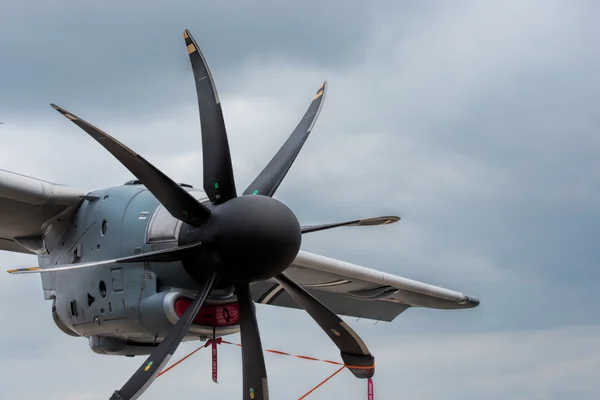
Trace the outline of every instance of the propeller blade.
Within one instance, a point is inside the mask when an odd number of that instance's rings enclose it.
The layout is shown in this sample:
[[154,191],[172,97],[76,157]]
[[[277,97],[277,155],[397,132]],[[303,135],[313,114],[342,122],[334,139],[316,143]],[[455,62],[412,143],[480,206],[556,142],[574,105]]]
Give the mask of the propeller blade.
[[304,116],[292,133],[276,154],[263,170],[243,193],[244,195],[255,194],[272,197],[283,180],[303,146],[309,135],[318,117],[322,107],[327,89],[327,83],[325,80],[314,97]]
[[284,289],[315,321],[324,330],[340,351],[345,364],[362,367],[366,369],[351,369],[351,371],[356,377],[364,379],[374,376],[374,358],[370,353],[366,345],[354,330],[347,325],[344,321],[303,288],[283,273],[275,277],[276,280]]
[[139,155],[106,133],[64,109],[53,104],[49,104],[55,109],[82,129],[105,148],[133,174],[158,200],[174,217],[190,225],[198,226],[211,215],[211,211],[199,202],[183,188]]
[[303,234],[313,232],[325,230],[338,227],[347,226],[372,226],[385,225],[389,224],[394,223],[400,220],[400,217],[396,216],[383,216],[381,217],[377,217],[336,223],[317,225],[302,226],[301,231]]
[[263,350],[256,315],[256,308],[251,295],[250,288],[248,283],[240,283],[235,285],[240,311],[240,330],[242,346],[243,382],[243,399],[249,398],[256,400],[268,400],[268,389],[267,376]]
[[150,385],[165,366],[176,350],[186,334],[189,328],[216,281],[216,274],[211,274],[208,278],[203,287],[192,303],[159,345],[120,390],[114,392],[109,400],[124,400],[137,399]]
[[164,262],[170,262],[180,260],[188,255],[192,255],[198,251],[203,243],[198,242],[177,247],[148,252],[143,254],[114,259],[62,265],[48,268],[32,267],[8,270],[7,272],[11,274],[19,274],[42,273],[88,268],[109,264],[118,263]]
[[199,47],[187,28],[184,32],[184,37],[194,75],[199,108],[202,138],[204,189],[211,202],[216,204],[223,203],[237,196],[230,151],[221,105],[213,78],[207,63]]

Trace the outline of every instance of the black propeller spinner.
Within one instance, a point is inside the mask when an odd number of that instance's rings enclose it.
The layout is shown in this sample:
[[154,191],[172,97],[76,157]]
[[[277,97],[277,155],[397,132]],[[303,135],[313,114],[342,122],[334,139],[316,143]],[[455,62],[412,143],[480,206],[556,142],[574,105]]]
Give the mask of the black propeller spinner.
[[[204,187],[211,203],[210,208],[197,201],[188,191],[173,181],[143,158],[109,135],[64,109],[52,104],[54,108],[90,135],[124,165],[159,201],[174,217],[184,222],[178,247],[109,261],[120,263],[147,261],[159,262],[181,260],[200,285],[201,289],[194,301],[160,344],[121,389],[114,392],[110,399],[136,399],[145,391],[175,352],[214,285],[219,280],[234,283],[240,309],[244,399],[268,400],[267,375],[250,283],[274,278],[324,330],[339,349],[344,362],[366,368],[351,370],[358,378],[368,378],[374,375],[374,359],[359,336],[335,314],[299,285],[284,274],[297,255],[300,248],[302,234],[342,226],[378,225],[396,222],[398,217],[381,217],[322,225],[301,227],[294,213],[284,204],[272,198],[307,139],[321,110],[327,86],[325,81],[318,90],[303,118],[275,156],[241,196],[237,196],[227,135],[220,102],[213,79],[205,59],[189,31],[185,29],[184,36],[194,75],[198,100],[202,134]],[[104,261],[90,264],[97,265],[108,263]]]

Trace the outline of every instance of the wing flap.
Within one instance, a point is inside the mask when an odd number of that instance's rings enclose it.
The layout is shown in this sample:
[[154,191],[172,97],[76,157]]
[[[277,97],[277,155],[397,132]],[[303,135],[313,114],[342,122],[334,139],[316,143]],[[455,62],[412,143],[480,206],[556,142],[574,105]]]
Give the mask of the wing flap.
[[[304,286],[311,294],[335,313],[339,315],[383,321],[389,322],[393,320],[400,314],[411,306],[393,302],[379,301],[375,304],[371,301],[360,300],[345,296],[338,293],[315,289]],[[270,282],[264,281],[251,286],[254,301],[260,304],[271,305],[288,308],[300,309],[297,303],[283,290],[276,289],[279,285],[274,281]]]

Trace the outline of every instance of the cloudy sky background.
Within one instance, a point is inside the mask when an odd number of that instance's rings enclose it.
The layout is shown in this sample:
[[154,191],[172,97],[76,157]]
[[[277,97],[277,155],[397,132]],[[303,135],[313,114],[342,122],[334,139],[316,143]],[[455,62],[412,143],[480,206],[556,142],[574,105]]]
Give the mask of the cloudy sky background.
[[[93,189],[121,184],[132,176],[106,151],[47,105],[54,102],[116,136],[174,179],[202,187],[200,132],[192,74],[182,36],[184,27],[191,30],[207,57],[219,90],[229,134],[238,190],[246,187],[292,131],[324,78],[330,89],[317,126],[277,194],[305,224],[393,213],[403,216],[401,223],[378,229],[340,229],[306,236],[304,249],[477,296],[483,301],[478,309],[461,311],[410,309],[390,324],[348,319],[377,358],[376,395],[378,399],[596,399],[600,390],[599,256],[600,126],[600,25],[596,24],[600,6],[594,1],[384,1],[224,2],[82,2],[58,0],[51,2],[2,2],[0,14],[0,144],[0,168],[63,184]],[[65,336],[55,326],[38,277],[0,274],[2,326],[0,337],[0,386],[6,399],[105,399],[136,370],[142,360],[92,354],[85,340]],[[199,354],[154,383],[143,398],[241,398],[241,356],[238,348],[221,346],[220,385],[211,383],[209,353]],[[309,317],[296,310],[258,307],[264,347],[337,360],[337,350]],[[336,369],[329,366],[267,354],[271,398],[296,399]],[[313,399],[365,399],[367,386],[346,371],[309,397]],[[35,257],[0,252],[5,269],[36,263]],[[195,349],[195,344],[183,344],[175,358]]]

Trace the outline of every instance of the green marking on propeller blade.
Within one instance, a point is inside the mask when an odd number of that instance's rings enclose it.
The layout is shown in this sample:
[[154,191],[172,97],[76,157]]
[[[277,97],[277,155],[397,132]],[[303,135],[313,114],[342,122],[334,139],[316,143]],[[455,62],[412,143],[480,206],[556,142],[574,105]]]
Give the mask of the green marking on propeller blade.
[[150,361],[146,366],[144,370],[147,371],[150,369],[153,364],[153,361]]

